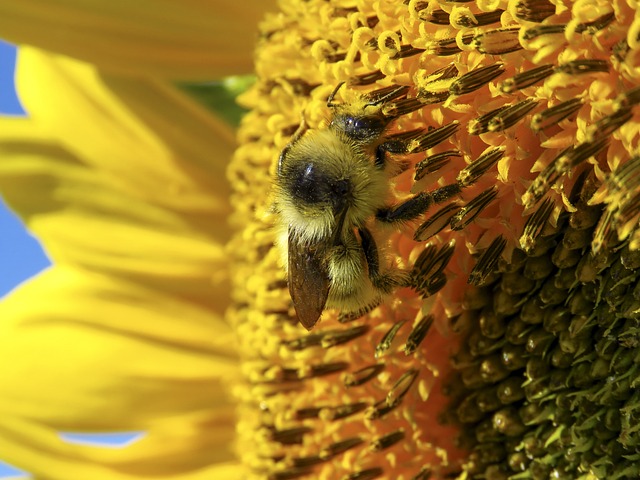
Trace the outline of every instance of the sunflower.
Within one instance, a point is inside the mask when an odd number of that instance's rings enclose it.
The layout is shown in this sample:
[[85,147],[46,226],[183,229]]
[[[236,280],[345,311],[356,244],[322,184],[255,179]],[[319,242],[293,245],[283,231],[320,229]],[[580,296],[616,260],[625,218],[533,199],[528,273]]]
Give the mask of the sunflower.
[[[638,365],[640,168],[636,104],[640,101],[636,56],[639,24],[633,2],[521,0],[476,2],[284,0],[260,25],[255,57],[256,83],[239,99],[249,110],[238,132],[239,146],[228,168],[229,134],[224,125],[170,82],[208,79],[232,72],[251,35],[220,15],[226,9],[200,3],[66,4],[54,10],[30,1],[0,8],[0,32],[12,41],[37,46],[21,48],[17,82],[30,119],[2,119],[0,189],[54,258],[54,266],[2,302],[0,451],[6,460],[42,478],[344,478],[348,479],[507,478],[636,478],[638,474]],[[407,94],[384,105],[384,114],[393,120],[385,134],[403,146],[399,155],[407,168],[392,179],[390,204],[450,187],[451,191],[416,220],[391,231],[385,246],[389,266],[410,271],[410,284],[391,293],[378,307],[355,319],[329,309],[309,334],[298,324],[275,241],[272,181],[278,156],[303,120],[312,129],[325,129],[332,115],[326,101],[343,81],[333,101],[349,103],[385,88],[403,87]],[[56,431],[144,430],[147,436],[121,452],[64,444]]]
[[[637,12],[628,2],[523,0],[466,2],[428,1],[337,2],[281,2],[282,14],[270,16],[263,24],[256,55],[257,84],[240,99],[251,109],[239,132],[239,147],[229,170],[234,191],[235,257],[232,317],[239,340],[245,384],[236,388],[240,402],[239,433],[243,463],[269,478],[421,479],[434,478],[634,478],[638,477],[637,382],[640,244],[640,161],[638,154]],[[406,91],[380,107],[391,123],[385,134],[404,170],[392,179],[390,206],[421,196],[432,206],[416,221],[403,224],[389,235],[373,222],[366,227],[383,239],[388,267],[411,271],[410,288],[399,288],[375,309],[358,319],[328,309],[309,335],[296,322],[279,253],[272,248],[279,213],[271,188],[279,153],[291,140],[303,118],[309,129],[325,130],[339,107],[390,92]]]

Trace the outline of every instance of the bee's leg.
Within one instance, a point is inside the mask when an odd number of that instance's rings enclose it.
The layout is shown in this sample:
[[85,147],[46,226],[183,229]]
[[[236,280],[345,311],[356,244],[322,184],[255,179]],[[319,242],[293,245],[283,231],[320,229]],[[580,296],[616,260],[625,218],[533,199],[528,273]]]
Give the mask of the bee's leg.
[[394,147],[398,146],[393,143],[388,142],[379,145],[376,149],[375,155],[375,159],[374,163],[376,167],[380,169],[384,169],[386,165],[387,161],[387,152],[392,153],[397,153],[393,151]]
[[382,170],[386,166],[387,154],[398,155],[404,155],[409,153],[409,142],[423,132],[422,128],[410,131],[409,131],[394,135],[388,138],[382,143],[376,147],[374,165]]
[[374,301],[358,310],[354,312],[341,312],[338,317],[338,321],[341,323],[347,323],[355,320],[365,315],[377,307],[382,301],[382,297],[377,297]]
[[380,273],[380,269],[378,251],[374,238],[368,230],[364,228],[358,229],[361,239],[361,244],[368,267],[369,277],[374,287],[384,293],[389,293],[396,287],[401,284],[403,279],[397,278],[393,275]]
[[379,209],[375,217],[382,222],[390,223],[414,220],[428,210],[432,205],[443,202],[460,193],[463,188],[457,183],[444,186],[432,192],[423,192],[418,194],[399,204]]

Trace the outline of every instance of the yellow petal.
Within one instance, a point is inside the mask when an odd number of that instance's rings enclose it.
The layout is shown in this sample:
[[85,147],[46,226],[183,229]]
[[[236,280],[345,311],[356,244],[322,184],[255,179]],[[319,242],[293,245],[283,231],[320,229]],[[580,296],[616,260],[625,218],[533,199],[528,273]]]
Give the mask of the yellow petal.
[[[205,478],[216,464],[233,460],[234,406],[225,393],[228,382],[238,375],[234,337],[220,315],[222,306],[214,302],[205,304],[112,276],[104,276],[64,266],[56,266],[15,291],[0,304],[0,421],[0,450],[5,460],[42,478],[66,480],[70,478],[113,479],[130,479],[142,474],[150,478]],[[143,430],[146,434],[142,440],[122,449],[111,450],[60,442],[58,431],[118,431]]]
[[224,176],[224,170],[234,144],[234,134],[231,128],[179,92],[170,84],[148,80],[128,79],[102,74],[91,65],[24,47],[19,53],[16,78],[17,88],[30,117],[45,131],[88,164],[105,169],[108,173],[127,183],[127,187],[149,200],[169,206],[199,208],[217,198],[226,198],[228,191]]
[[94,274],[69,267],[55,266],[15,291],[0,303],[0,365],[0,424],[4,417],[11,415],[29,418],[63,430],[141,430],[157,419],[184,413],[229,407],[223,389],[226,380],[235,374],[236,352],[231,331],[221,318],[222,305],[211,302],[207,305],[118,278]]
[[[174,422],[170,421],[134,445],[123,450],[64,443],[55,431],[45,426],[22,419],[7,419],[0,422],[0,450],[5,458],[10,459],[14,465],[29,470],[36,478],[50,480],[88,479],[95,480],[137,480],[141,479],[184,480],[237,479],[247,477],[240,465],[229,460],[219,459],[221,453],[228,454],[229,438],[221,434],[210,442],[195,442],[204,432],[214,430],[209,423],[194,420],[191,424],[181,419],[183,429],[176,435]],[[171,435],[165,435],[165,427],[171,428]],[[193,449],[199,454],[194,460]],[[206,456],[209,462],[199,461]],[[173,447],[183,451],[177,453]]]
[[[227,238],[228,188],[224,173],[226,158],[231,148],[231,132],[208,113],[181,95],[170,86],[151,82],[110,78],[108,88],[92,67],[68,59],[54,58],[32,49],[23,49],[18,77],[25,80],[24,99],[31,113],[32,119],[2,119],[0,131],[0,185],[7,200],[26,220],[28,225],[41,239],[54,260],[75,263],[86,267],[141,277],[158,285],[206,298],[212,296],[212,276],[223,277],[226,260],[222,245]],[[42,84],[55,85],[56,96],[43,91]],[[29,78],[40,78],[43,82],[30,82]]]
[[[219,277],[227,262],[221,242],[228,234],[225,227],[223,212],[216,213],[216,205],[208,209],[180,212],[141,199],[138,193],[123,187],[118,178],[83,164],[69,153],[33,132],[28,142],[25,134],[32,122],[25,120],[4,121],[0,123],[4,133],[0,141],[0,187],[7,202],[22,215],[30,229],[40,238],[50,256],[57,262],[72,263],[96,270],[130,276],[152,282],[157,286],[178,292],[188,291],[191,296],[201,295],[204,299],[213,297],[213,277]],[[225,297],[222,289],[218,298]]]
[[105,70],[122,73],[184,80],[213,79],[228,75],[252,72],[252,52],[255,41],[257,24],[263,13],[273,7],[276,2],[236,2],[227,0],[211,2],[195,0],[141,0],[137,1],[117,0],[107,2],[86,0],[69,0],[54,2],[43,0],[26,0],[18,2],[0,2],[0,36],[14,43],[31,45],[93,63]]

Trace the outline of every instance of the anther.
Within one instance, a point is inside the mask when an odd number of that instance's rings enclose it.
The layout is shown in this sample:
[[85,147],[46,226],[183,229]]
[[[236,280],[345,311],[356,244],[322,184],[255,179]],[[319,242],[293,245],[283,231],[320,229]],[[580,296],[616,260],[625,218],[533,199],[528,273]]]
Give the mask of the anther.
[[467,128],[469,133],[472,135],[478,135],[489,131],[489,123],[492,118],[509,107],[505,105],[484,114],[470,121]]
[[435,10],[421,18],[426,21],[433,24],[438,25],[450,25],[450,18],[449,13],[443,10]]
[[560,34],[564,33],[567,25],[561,24],[555,24],[551,25],[542,25],[538,26],[528,29],[526,29],[523,35],[523,40],[532,40],[538,37],[543,35]]
[[405,58],[423,53],[425,49],[415,47],[409,44],[405,45],[401,45],[400,50],[396,54],[390,58],[396,59]]
[[300,336],[299,338],[282,342],[285,346],[291,350],[297,351],[316,346],[321,346],[327,348],[345,343],[366,333],[370,328],[366,325],[360,325],[347,329],[342,329],[329,330],[312,334]]
[[380,476],[384,473],[383,469],[379,467],[375,467],[349,474],[343,477],[342,476],[342,480],[372,480]]
[[553,74],[555,66],[550,64],[548,65],[543,65],[523,72],[503,81],[500,85],[501,91],[505,93],[512,93],[516,91],[533,85],[545,79]]
[[538,202],[558,179],[563,175],[587,159],[600,153],[608,144],[608,137],[604,137],[592,142],[585,142],[573,148],[569,147],[564,150],[555,158],[550,163],[534,180],[528,188],[522,198],[525,208],[529,208]]
[[518,38],[520,27],[512,27],[493,30],[478,35],[473,38],[473,46],[481,53],[491,55],[501,55],[519,50],[523,48]]
[[326,447],[321,449],[319,456],[324,459],[330,458],[345,452],[358,446],[365,442],[359,437],[354,437],[333,443]]
[[637,105],[640,101],[640,86],[631,89],[619,95],[615,102],[616,106],[616,110],[631,106]]
[[310,467],[317,465],[326,461],[326,459],[323,459],[316,455],[313,456],[301,457],[295,457],[290,460],[290,464],[291,463],[295,469],[306,469]]
[[425,241],[437,234],[449,224],[460,208],[460,207],[453,203],[447,205],[434,214],[426,221],[418,227],[414,235],[414,240],[419,241]]
[[363,335],[369,331],[369,325],[360,325],[344,330],[335,330],[327,332],[323,335],[320,343],[323,348],[327,348],[343,344]]
[[448,263],[453,255],[455,247],[455,242],[451,240],[448,244],[443,245],[441,249],[436,251],[435,247],[431,246],[426,247],[424,251],[419,256],[414,265],[412,272],[413,281],[416,286],[420,286],[428,283],[445,269]]
[[312,378],[332,374],[344,370],[350,365],[345,362],[335,362],[316,365],[305,366],[304,368],[290,368],[279,366],[273,368],[265,369],[261,374],[261,378],[256,379],[254,383],[264,383],[268,384],[286,382],[296,382]]
[[575,29],[576,33],[582,33],[588,30],[592,34],[604,28],[610,24],[616,18],[615,14],[616,13],[612,11],[590,22],[586,22],[578,25]]
[[511,106],[500,112],[489,121],[488,128],[489,132],[494,132],[503,131],[514,125],[519,121],[534,108],[539,104],[535,99],[528,99]]
[[595,139],[609,136],[633,117],[633,114],[630,107],[622,108],[612,114],[602,118],[588,128],[586,135],[586,140],[592,143]]
[[414,369],[410,369],[401,376],[388,393],[385,399],[379,401],[365,413],[365,417],[371,420],[378,419],[395,409],[400,403],[413,384],[418,375],[418,370]]
[[498,9],[493,11],[477,13],[472,17],[463,13],[457,16],[456,15],[455,24],[461,27],[470,28],[488,25],[499,22],[504,10]]
[[406,341],[404,348],[405,355],[411,355],[416,351],[418,347],[425,337],[434,321],[434,318],[431,314],[426,316],[422,317],[414,327]]
[[463,75],[453,82],[449,88],[450,92],[455,95],[461,95],[472,92],[480,88],[492,80],[504,73],[505,69],[504,65],[500,63],[495,64],[475,69]]
[[341,405],[334,407],[328,407],[322,408],[319,412],[318,418],[319,418],[325,421],[330,421],[339,420],[350,416],[363,410],[367,408],[368,404],[364,402],[357,402],[357,403]]
[[410,479],[413,480],[428,480],[430,479],[433,472],[432,471],[429,467],[422,467],[420,471],[414,476]]
[[428,175],[438,171],[450,162],[450,157],[462,157],[462,155],[459,151],[453,150],[450,150],[429,156],[416,164],[414,180],[418,181]]
[[355,372],[345,374],[343,379],[345,387],[352,387],[361,385],[369,381],[382,372],[385,368],[383,364],[373,364],[373,365],[365,367]]
[[405,436],[404,430],[398,430],[382,436],[375,439],[371,442],[370,449],[374,452],[378,452],[386,449],[401,441]]
[[399,404],[412,386],[418,375],[419,371],[416,369],[410,369],[402,375],[398,381],[396,382],[387,395],[386,400],[387,405],[394,406]]
[[454,122],[436,129],[430,130],[421,136],[410,141],[407,147],[407,153],[415,153],[427,150],[435,146],[449,138],[452,135],[457,132],[460,126],[459,122]]
[[[427,50],[430,54],[441,57],[454,55],[460,53],[461,50],[457,43],[456,38],[448,38],[446,39],[436,40],[429,44]],[[468,44],[473,39],[473,35],[465,35]]]
[[467,205],[463,207],[455,214],[451,220],[450,225],[453,230],[460,230],[464,228],[474,220],[497,196],[498,192],[498,188],[496,186],[492,186],[470,201]]
[[575,99],[568,100],[534,115],[531,121],[531,126],[534,131],[538,132],[547,128],[558,124],[562,120],[577,112],[582,107],[583,103],[580,98],[573,98]]
[[606,60],[590,59],[585,60],[574,60],[566,63],[555,68],[555,71],[572,75],[601,72],[606,74],[609,70],[609,64]]
[[[616,218],[615,212],[610,209],[605,209],[593,233],[593,238],[591,246],[593,255],[599,253],[610,244],[617,235],[614,226]],[[634,213],[637,214],[637,208]]]
[[350,78],[349,84],[354,86],[365,85],[369,85],[374,83],[386,77],[379,69],[375,71],[369,72],[355,76]]
[[273,441],[285,445],[301,444],[303,440],[303,436],[307,433],[311,432],[313,430],[308,427],[295,427],[295,428],[279,430],[271,430],[269,433],[269,438]]
[[488,248],[483,252],[478,261],[470,273],[468,281],[469,284],[478,286],[482,285],[487,277],[494,271],[500,257],[506,246],[507,242],[505,238],[501,235],[492,241]]
[[542,232],[547,221],[553,211],[554,203],[551,199],[546,199],[540,207],[528,218],[524,228],[523,233],[519,240],[520,247],[526,252],[530,252],[534,248],[536,240]]
[[504,156],[504,148],[500,147],[495,148],[491,148],[459,172],[457,180],[462,186],[466,187],[474,183],[495,164]]
[[548,0],[519,0],[515,8],[515,14],[517,18],[531,22],[539,23],[556,13],[556,6]]
[[271,473],[267,476],[268,480],[293,480],[307,476],[313,472],[307,468],[293,468]]
[[397,322],[387,331],[378,344],[375,349],[374,357],[377,358],[381,357],[390,347],[398,331],[406,321],[401,320]]

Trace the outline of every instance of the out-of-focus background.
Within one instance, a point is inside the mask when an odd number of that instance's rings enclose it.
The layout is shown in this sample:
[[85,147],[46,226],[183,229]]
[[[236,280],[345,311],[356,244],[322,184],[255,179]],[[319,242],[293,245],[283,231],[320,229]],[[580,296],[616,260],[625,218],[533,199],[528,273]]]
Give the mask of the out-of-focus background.
[[[49,266],[50,262],[38,241],[26,230],[16,215],[10,211],[0,195],[0,300],[21,283]],[[16,50],[14,46],[0,40],[0,116],[26,116],[21,106],[14,87],[14,74],[16,54]],[[104,448],[118,448],[138,439],[143,435],[137,432],[130,432],[103,434],[80,434],[60,432],[61,438],[70,443],[78,443],[98,445]],[[0,450],[0,480],[15,479],[27,479],[31,477],[13,466],[3,462],[3,454]],[[2,158],[0,152],[0,163]]]
[[[4,296],[17,285],[40,271],[50,263],[36,239],[28,234],[16,216],[9,210],[0,196],[0,297]],[[25,113],[20,104],[15,91],[13,77],[16,54],[15,48],[7,43],[0,41],[0,115],[7,116],[24,116]]]

